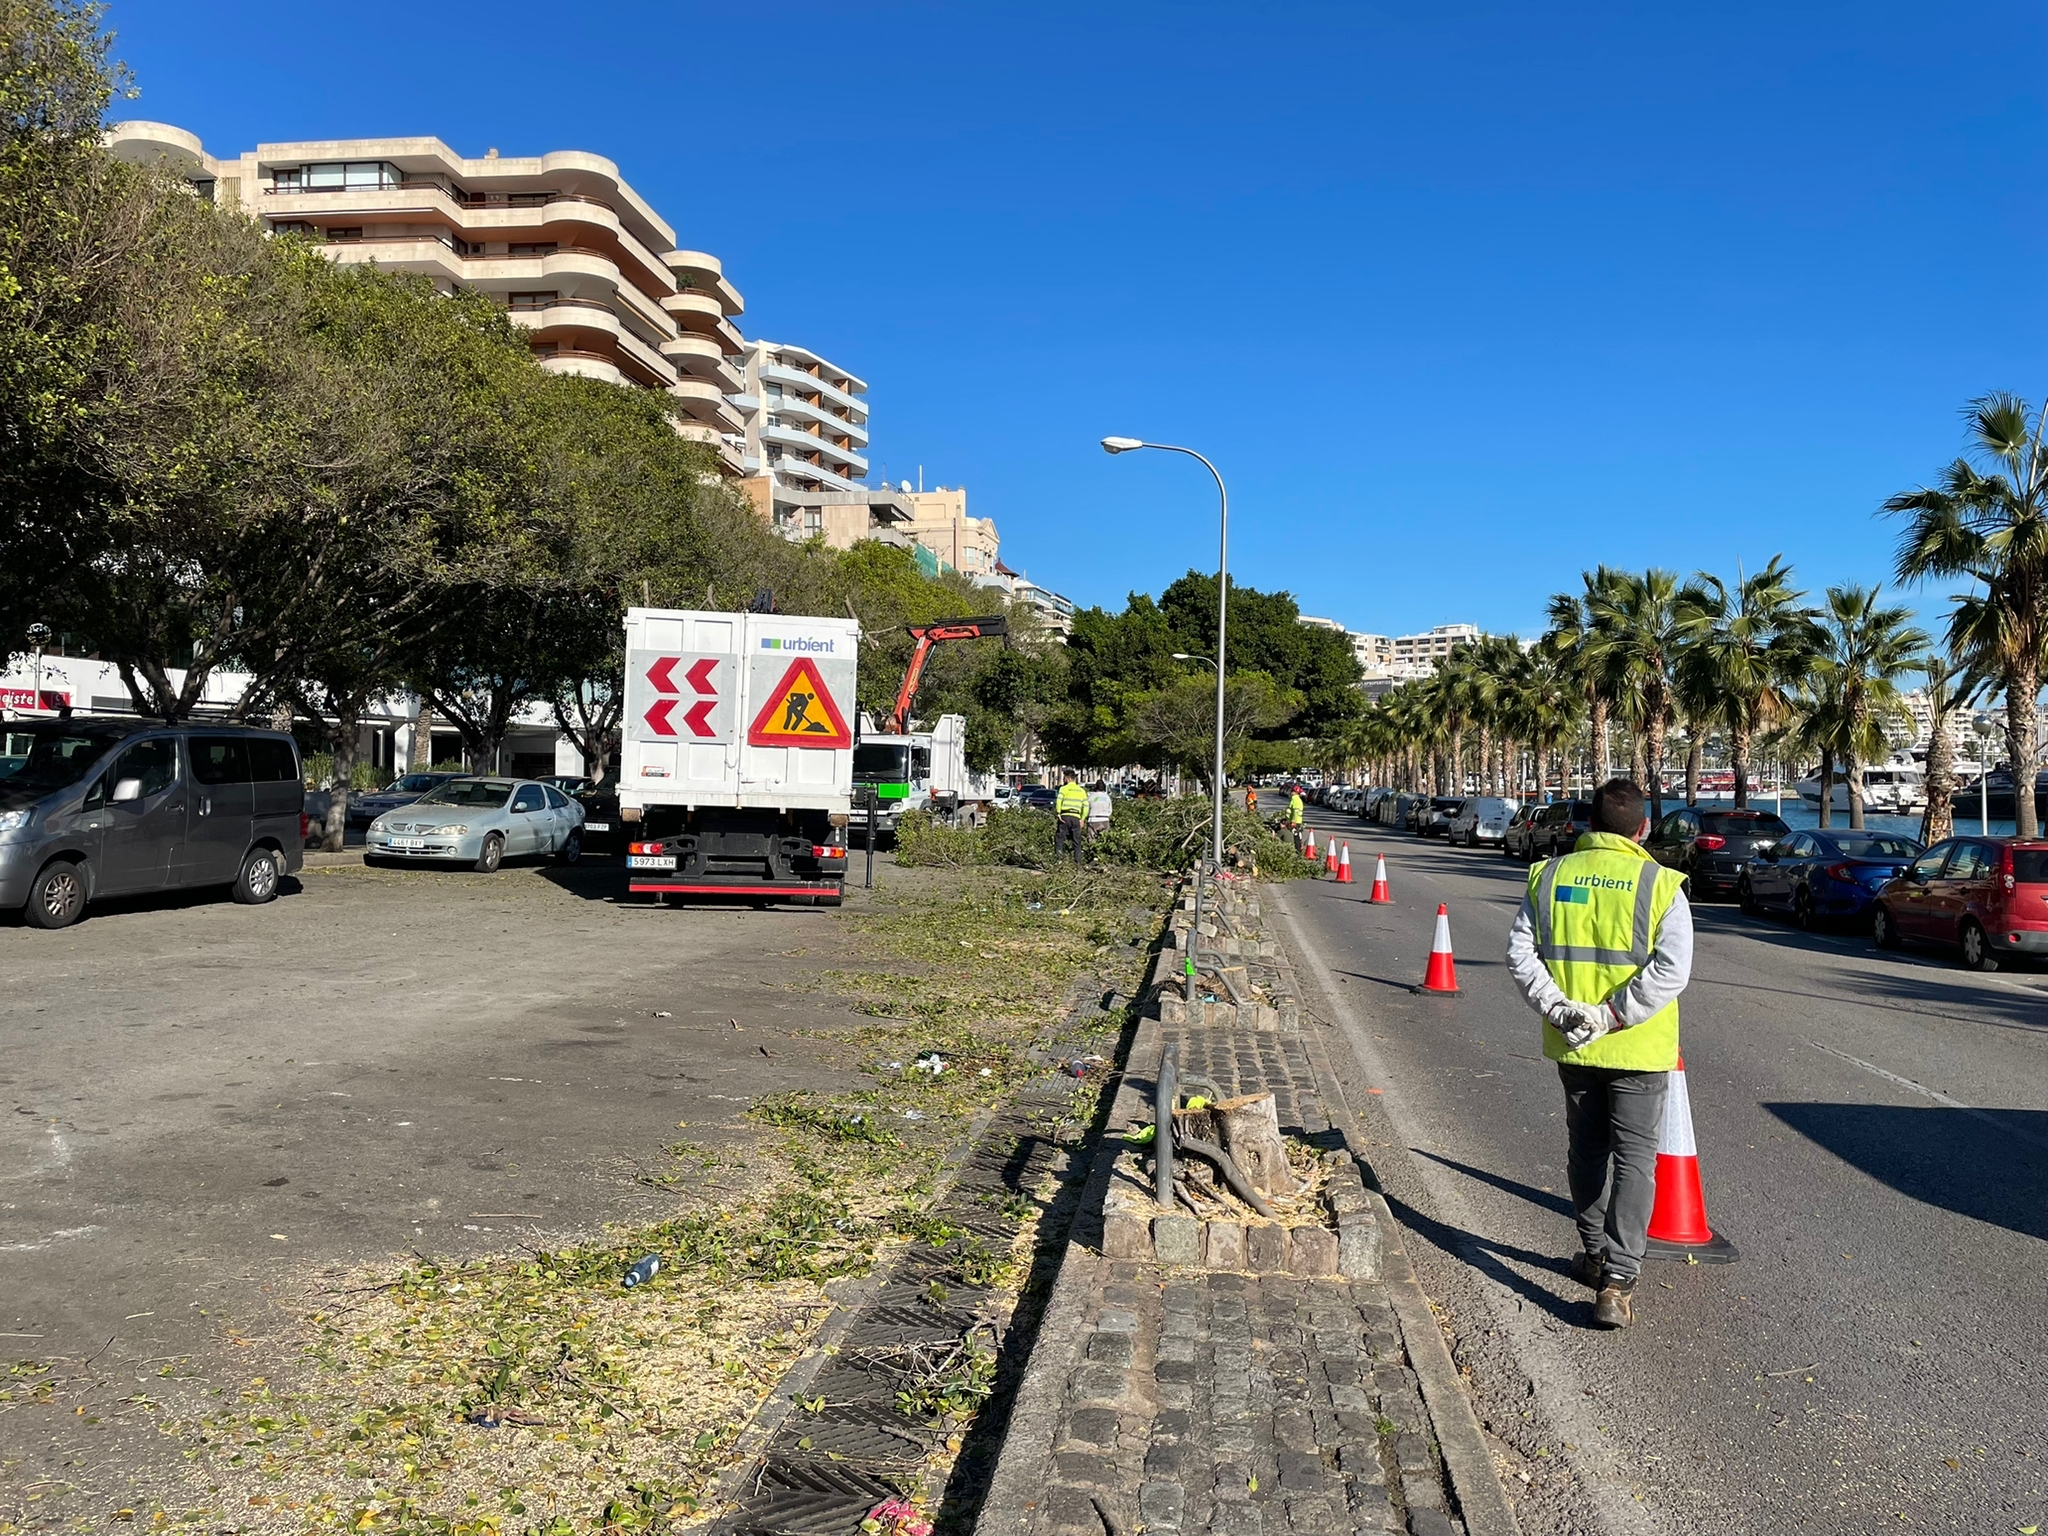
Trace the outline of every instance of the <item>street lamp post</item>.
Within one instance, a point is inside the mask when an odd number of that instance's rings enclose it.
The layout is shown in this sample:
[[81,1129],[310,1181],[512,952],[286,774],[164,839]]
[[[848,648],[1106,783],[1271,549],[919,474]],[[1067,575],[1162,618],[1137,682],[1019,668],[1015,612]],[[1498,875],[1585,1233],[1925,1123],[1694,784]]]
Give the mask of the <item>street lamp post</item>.
[[1202,454],[1188,447],[1155,443],[1127,437],[1104,437],[1101,445],[1111,456],[1143,448],[1179,453],[1199,460],[1213,476],[1219,489],[1219,570],[1217,656],[1209,659],[1217,674],[1213,792],[1212,866],[1220,871],[1223,855],[1223,807],[1225,792],[1225,671],[1226,655],[1228,491],[1218,469]]

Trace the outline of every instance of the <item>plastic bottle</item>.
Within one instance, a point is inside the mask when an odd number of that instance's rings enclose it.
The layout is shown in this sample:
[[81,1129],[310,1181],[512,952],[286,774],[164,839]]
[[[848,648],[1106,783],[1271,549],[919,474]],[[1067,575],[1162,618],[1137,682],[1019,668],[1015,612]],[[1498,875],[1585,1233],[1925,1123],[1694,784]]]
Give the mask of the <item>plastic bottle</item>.
[[660,1256],[651,1254],[642,1258],[627,1271],[622,1280],[622,1285],[626,1288],[633,1288],[644,1283],[653,1277],[661,1268]]

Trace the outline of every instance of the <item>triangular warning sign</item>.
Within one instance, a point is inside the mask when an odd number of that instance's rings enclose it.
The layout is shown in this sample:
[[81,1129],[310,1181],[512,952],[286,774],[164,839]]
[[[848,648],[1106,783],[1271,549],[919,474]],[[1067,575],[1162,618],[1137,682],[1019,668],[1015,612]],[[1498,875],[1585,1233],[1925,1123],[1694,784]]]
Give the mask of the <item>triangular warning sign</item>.
[[852,733],[823,682],[814,662],[806,658],[795,660],[766,699],[764,707],[751,723],[747,739],[750,745],[844,750],[852,748]]

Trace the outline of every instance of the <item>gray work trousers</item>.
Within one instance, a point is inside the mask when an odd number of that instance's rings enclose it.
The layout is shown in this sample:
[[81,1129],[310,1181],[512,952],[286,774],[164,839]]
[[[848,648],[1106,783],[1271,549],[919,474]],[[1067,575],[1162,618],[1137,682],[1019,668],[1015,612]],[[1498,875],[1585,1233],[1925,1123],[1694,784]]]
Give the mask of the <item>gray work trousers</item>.
[[1080,818],[1072,816],[1059,816],[1056,824],[1054,854],[1055,861],[1062,857],[1064,850],[1071,848],[1074,860],[1079,864],[1085,857],[1083,845],[1083,824]]
[[1566,1097],[1569,1189],[1583,1251],[1596,1256],[1605,1250],[1608,1276],[1631,1282],[1640,1274],[1655,1197],[1656,1161],[1668,1082],[1666,1071],[1622,1071],[1559,1062],[1558,1070]]

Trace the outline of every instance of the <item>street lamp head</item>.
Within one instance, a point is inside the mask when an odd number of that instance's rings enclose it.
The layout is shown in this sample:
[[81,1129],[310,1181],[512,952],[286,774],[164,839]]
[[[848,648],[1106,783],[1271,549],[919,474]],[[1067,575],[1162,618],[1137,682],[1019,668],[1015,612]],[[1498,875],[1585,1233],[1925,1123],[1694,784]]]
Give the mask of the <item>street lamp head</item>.
[[1111,436],[1101,440],[1102,446],[1107,453],[1114,455],[1144,447],[1142,440],[1133,438]]

